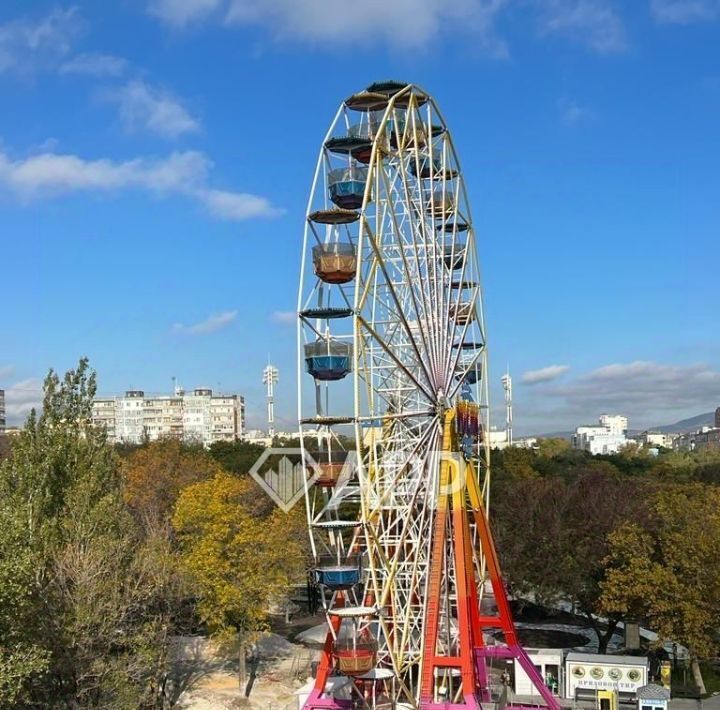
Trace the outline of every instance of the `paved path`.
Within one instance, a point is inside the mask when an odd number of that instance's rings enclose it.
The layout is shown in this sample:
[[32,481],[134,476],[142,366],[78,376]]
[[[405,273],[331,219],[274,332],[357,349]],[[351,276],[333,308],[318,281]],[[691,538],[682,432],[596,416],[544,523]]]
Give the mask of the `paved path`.
[[720,695],[714,695],[712,697],[700,700],[673,698],[669,703],[669,710],[720,710]]

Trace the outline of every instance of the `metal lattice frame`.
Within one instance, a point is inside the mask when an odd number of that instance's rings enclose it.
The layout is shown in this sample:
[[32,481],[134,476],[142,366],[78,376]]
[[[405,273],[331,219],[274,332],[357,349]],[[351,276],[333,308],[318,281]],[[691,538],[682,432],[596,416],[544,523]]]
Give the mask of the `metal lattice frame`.
[[[348,590],[321,590],[321,604],[327,617],[329,633],[313,706],[322,707],[331,647],[341,638],[375,639],[378,644],[376,668],[384,671],[386,694],[392,701],[419,706],[427,631],[430,573],[446,427],[445,414],[463,389],[479,406],[481,432],[489,430],[487,354],[477,250],[466,188],[450,133],[433,98],[412,84],[381,95],[362,92],[340,106],[320,151],[307,213],[298,308],[299,407],[302,436],[317,435],[319,447],[331,460],[341,446],[338,434],[353,427],[356,455],[338,485],[320,487],[309,481],[305,492],[312,549],[317,560],[331,554],[339,560],[362,559],[362,583]],[[457,574],[450,522],[444,537],[442,571],[437,573],[437,653],[452,656],[459,647]],[[314,382],[304,371],[305,345],[321,339],[352,343],[352,374],[338,382]],[[354,279],[331,285],[313,274],[313,246],[351,243],[356,255]],[[360,205],[340,215],[328,197],[329,172],[355,165],[360,154],[368,170],[352,168],[345,176],[367,175]],[[475,517],[468,517],[470,579],[476,599],[481,599],[486,578],[485,563]],[[489,443],[483,436],[464,454],[472,456],[475,485],[486,509],[489,504]],[[460,686],[444,671],[452,699],[462,696]],[[336,708],[341,700],[326,701]]]

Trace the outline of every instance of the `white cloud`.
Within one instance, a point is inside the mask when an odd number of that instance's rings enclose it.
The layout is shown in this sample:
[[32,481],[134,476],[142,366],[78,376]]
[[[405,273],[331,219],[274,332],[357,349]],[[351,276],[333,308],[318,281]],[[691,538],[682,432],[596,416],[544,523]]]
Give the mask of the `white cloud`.
[[696,22],[712,21],[720,18],[720,0],[651,0],[650,6],[653,17],[658,23],[675,24],[690,24]]
[[11,161],[6,154],[0,152],[0,186],[4,186],[23,198],[28,199],[77,191],[100,190],[115,190],[129,188],[142,188],[158,192],[187,191],[205,180],[210,163],[202,153],[191,151],[172,153],[169,157],[161,159],[140,158],[119,162],[106,159],[86,160],[75,155],[50,152],[32,156],[23,160]]
[[278,40],[336,47],[383,43],[402,50],[423,48],[444,33],[455,39],[461,34],[471,37],[475,45],[492,57],[503,58],[509,55],[507,44],[498,33],[496,25],[502,14],[520,16],[532,5],[542,35],[562,35],[599,53],[617,53],[627,48],[625,26],[613,8],[612,0],[392,0],[365,0],[361,4],[346,0],[215,0],[148,0],[148,11],[170,26],[178,28],[205,21],[222,21],[228,26],[257,26],[265,28]]
[[13,20],[0,26],[0,73],[4,71],[15,71],[21,73],[26,73],[52,65],[70,52],[73,43],[82,30],[82,23],[79,18],[76,7],[65,9],[55,9],[39,20],[24,18]]
[[281,212],[265,198],[249,194],[215,190],[206,185],[212,164],[203,153],[195,151],[175,152],[164,158],[139,158],[123,161],[115,161],[108,159],[87,160],[76,155],[47,152],[14,161],[0,150],[0,187],[25,202],[76,192],[109,192],[133,189],[145,190],[158,196],[177,194],[190,198],[201,204],[212,216],[232,221],[238,221],[254,217],[274,217]]
[[197,132],[201,129],[199,123],[178,100],[166,91],[135,79],[122,87],[107,94],[108,99],[118,104],[121,119],[127,130],[131,132],[146,131],[167,138],[176,138],[184,134]]
[[172,330],[176,333],[190,335],[200,335],[212,333],[229,325],[235,320],[238,314],[238,310],[233,310],[210,316],[203,321],[190,325],[186,325],[182,323],[177,323],[173,325]]
[[11,426],[17,426],[22,424],[32,409],[39,409],[42,402],[42,382],[36,378],[24,379],[5,389],[5,396],[7,424]]
[[276,323],[286,325],[295,324],[297,321],[297,313],[294,311],[274,311],[271,315],[271,320]]
[[530,385],[546,382],[556,379],[569,370],[569,366],[565,365],[552,365],[540,369],[527,371],[522,374],[521,379],[522,383]]
[[590,109],[582,105],[576,100],[565,97],[557,101],[557,107],[560,114],[561,122],[568,126],[571,126],[584,121],[590,121],[596,118],[596,114]]
[[366,0],[360,5],[349,0],[330,2],[323,0],[149,0],[148,11],[170,26],[179,28],[211,18],[222,18],[227,25],[257,25],[269,29],[274,36],[286,40],[329,43],[336,46],[382,41],[405,48],[422,46],[441,32],[463,30],[469,32],[488,54],[500,57],[507,56],[507,47],[494,31],[494,21],[497,14],[513,0],[393,0]]
[[87,24],[81,19],[77,6],[64,9],[56,8],[40,19],[22,17],[0,25],[0,72],[11,71],[22,74],[44,71],[98,77],[116,77],[123,74],[128,64],[125,59],[113,55],[95,52],[74,54],[74,46],[84,31]]
[[222,219],[237,221],[260,216],[277,216],[282,213],[280,209],[273,207],[269,200],[263,197],[245,193],[237,193],[213,189],[198,190],[196,196],[203,201],[210,214]]
[[384,0],[366,0],[360,6],[348,0],[329,3],[322,0],[231,0],[226,18],[227,24],[253,24],[267,26],[278,36],[284,39],[299,39],[342,45],[372,42],[378,39],[406,47],[419,47],[445,29],[467,30],[481,40],[493,54],[502,55],[506,53],[505,45],[494,35],[494,20],[501,9],[508,4],[508,0],[395,0],[391,3]]
[[15,370],[14,366],[10,365],[0,366],[0,378],[6,378],[12,375]]
[[123,74],[127,67],[127,61],[123,58],[112,55],[99,53],[83,53],[75,56],[62,63],[58,70],[60,74],[70,74],[81,75],[99,78],[100,77],[117,77]]
[[561,35],[587,46],[595,52],[606,54],[622,52],[628,47],[624,25],[607,0],[536,0],[540,13],[540,30],[543,35],[554,34]]
[[224,0],[151,0],[148,7],[148,12],[168,24],[177,27],[183,27],[192,22],[207,17],[224,4]]
[[538,389],[544,407],[557,413],[576,416],[580,414],[590,422],[604,411],[618,412],[635,419],[640,426],[656,424],[713,409],[720,404],[720,372],[704,364],[682,365],[667,365],[649,361],[636,361],[629,363],[613,364],[598,368],[564,384],[553,384]]

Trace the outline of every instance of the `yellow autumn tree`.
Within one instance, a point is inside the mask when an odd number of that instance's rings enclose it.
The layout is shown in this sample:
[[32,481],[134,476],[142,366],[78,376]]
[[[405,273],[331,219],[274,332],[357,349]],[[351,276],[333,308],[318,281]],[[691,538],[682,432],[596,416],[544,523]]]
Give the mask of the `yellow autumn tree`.
[[673,640],[686,646],[690,652],[694,677],[701,692],[705,692],[697,658],[714,655],[719,651],[716,630],[720,624],[720,491],[714,486],[691,484],[669,486],[657,492],[651,500],[651,517],[642,525],[635,523],[624,525],[609,536],[609,553],[604,561],[605,577],[602,583],[601,609],[606,614],[619,613],[626,617],[643,619],[664,640]]
[[190,447],[174,439],[165,439],[150,443],[132,452],[122,465],[124,501],[142,519],[158,522],[164,521],[171,513],[181,490],[188,485],[210,478],[223,470],[201,447]]
[[276,598],[286,592],[291,584],[302,579],[306,567],[304,518],[300,505],[287,513],[275,507],[269,515],[260,516],[254,503],[263,493],[251,478],[240,479],[222,472],[212,478],[193,484],[182,490],[176,504],[172,521],[178,538],[182,563],[196,585],[200,616],[213,634],[222,638],[234,637],[239,641],[240,678],[244,675],[244,645],[258,632],[265,628],[269,605]]

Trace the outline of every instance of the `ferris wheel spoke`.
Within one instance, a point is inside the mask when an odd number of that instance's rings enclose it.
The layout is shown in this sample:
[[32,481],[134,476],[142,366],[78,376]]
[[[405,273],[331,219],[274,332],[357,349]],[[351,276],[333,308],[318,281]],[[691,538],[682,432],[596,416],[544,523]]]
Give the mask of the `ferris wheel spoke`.
[[[413,275],[417,278],[410,280],[410,288],[414,293],[417,283],[422,297],[422,310],[416,307],[418,329],[426,343],[426,349],[431,370],[436,372],[437,366],[437,353],[434,344],[422,322],[421,319],[432,310],[431,305],[432,301],[429,289],[429,281],[423,272],[420,261],[421,248],[416,236],[420,228],[417,221],[413,219],[413,212],[408,210],[409,231],[412,238],[412,250],[415,268]],[[412,202],[409,194],[408,179],[404,162],[400,161],[399,165],[404,191],[405,202],[410,206]],[[427,245],[425,251],[425,268],[427,268]]]
[[[402,261],[406,282],[410,284],[409,291],[416,320],[421,312],[417,297],[415,285],[420,276],[420,270],[417,261],[417,251],[415,251],[416,261],[416,268],[415,273],[410,269],[405,251],[405,243],[402,237],[402,231],[396,219],[395,212],[391,210],[390,213],[393,226],[393,231],[396,236],[398,243],[398,249]],[[432,354],[425,336],[425,332],[420,328],[420,334],[425,355],[430,359]],[[389,186],[385,172],[381,172],[385,181],[385,187],[387,194],[393,193]],[[415,341],[412,329],[408,328],[408,335]],[[427,302],[424,307],[427,308]],[[424,359],[420,356],[421,361]]]
[[[376,244],[371,231],[368,235],[369,241],[375,253],[375,257],[385,277],[388,290],[396,307],[396,312],[404,328],[406,334],[413,348],[417,361],[424,373],[428,385],[432,386],[432,378],[430,373],[425,365],[417,343],[403,311],[402,304],[392,283],[388,276],[387,269],[382,254]],[[406,368],[399,361],[393,352],[379,339],[378,339],[391,357],[404,369]],[[375,337],[378,338],[377,334],[365,319],[359,316],[366,328],[370,328]],[[428,392],[425,387],[421,387],[424,391]]]
[[357,318],[365,329],[371,334],[375,341],[380,345],[395,364],[404,372],[427,397],[432,402],[434,398],[433,393],[423,384],[413,374],[378,334],[369,323],[363,317],[358,315]]

